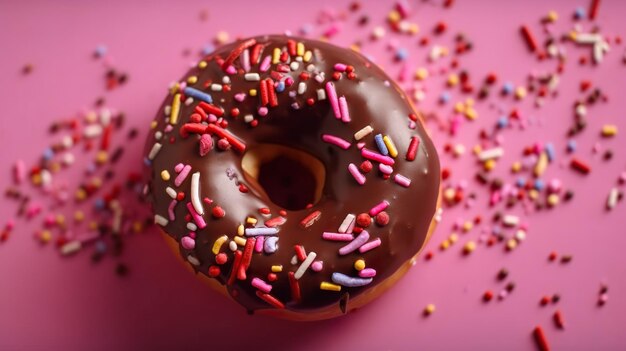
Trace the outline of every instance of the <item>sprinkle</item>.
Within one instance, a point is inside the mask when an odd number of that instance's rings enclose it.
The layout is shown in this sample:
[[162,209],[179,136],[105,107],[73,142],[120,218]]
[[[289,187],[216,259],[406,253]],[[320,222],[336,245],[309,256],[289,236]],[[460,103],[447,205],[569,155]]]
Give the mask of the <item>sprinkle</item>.
[[267,237],[264,241],[264,251],[267,253],[271,253],[269,254],[276,252],[278,248],[278,239],[280,239],[276,236],[269,236],[271,237]]
[[317,89],[317,99],[321,101],[326,99],[326,94],[324,90],[322,89]]
[[167,187],[166,190],[166,192],[171,198],[176,199],[177,197],[177,193],[173,188],[169,187]]
[[350,163],[348,167],[348,169],[349,171],[357,182],[358,184],[362,185],[365,183],[366,179],[364,175],[358,170],[357,166],[352,163]]
[[321,282],[320,285],[320,289],[322,290],[333,291],[337,291],[335,292],[341,291],[341,286],[327,282]]
[[289,281],[292,297],[296,302],[300,302],[301,300],[301,296],[300,287],[298,281],[295,277],[295,276],[294,272],[288,272],[288,275]]
[[597,17],[598,9],[600,4],[600,0],[592,0],[591,3],[589,10],[589,19],[593,20]]
[[255,252],[259,253],[263,252],[265,237],[266,236],[257,236],[256,239],[254,249]]
[[189,165],[185,165],[181,172],[179,173],[174,182],[176,186],[180,186],[187,177],[190,172],[192,167]]
[[412,181],[408,178],[400,174],[396,174],[394,178],[394,181],[398,184],[406,188],[407,188],[410,186],[411,182]]
[[606,206],[608,210],[612,210],[616,205],[619,199],[619,189],[617,188],[612,188],[609,193]]
[[274,273],[279,273],[283,271],[283,266],[281,265],[275,265],[271,266],[271,271]]
[[237,273],[241,264],[242,258],[242,253],[239,249],[234,252],[234,259],[229,278],[227,282],[227,285],[231,285],[234,283],[237,276]]
[[301,227],[305,228],[305,229],[313,225],[316,221],[320,219],[321,215],[321,211],[314,211],[305,217],[300,223]]
[[376,270],[372,268],[364,268],[363,270],[359,271],[359,276],[362,278],[370,278],[376,276]]
[[176,94],[175,94],[172,102],[170,114],[170,124],[173,125],[177,124],[179,115],[180,107],[180,94],[178,93]]
[[379,150],[382,155],[386,156],[390,153],[389,152],[385,143],[384,143],[382,134],[378,134],[373,138],[375,138],[375,142]]
[[336,136],[327,134],[323,134],[322,136],[322,140],[327,143],[332,144],[346,150],[351,146],[351,143],[343,139]]
[[502,220],[503,224],[508,227],[514,227],[518,225],[519,223],[519,217],[512,215],[505,215]]
[[363,230],[353,241],[343,247],[339,249],[339,254],[342,255],[346,255],[354,251],[364,244],[366,243],[369,238],[369,233],[365,230]]
[[363,270],[366,266],[365,261],[362,259],[357,259],[354,264],[354,268],[358,271],[359,271]]
[[162,145],[163,144],[157,143],[155,143],[151,149],[149,153],[148,158],[150,160],[154,160],[154,159],[161,149]]
[[339,99],[339,105],[341,116],[342,122],[347,123],[351,121],[351,120],[347,103],[345,96],[341,96]]
[[380,246],[381,244],[381,239],[379,238],[377,238],[374,240],[364,244],[359,248],[359,252],[362,253],[364,253],[373,249]]
[[337,119],[341,119],[341,112],[338,99],[337,92],[336,92],[334,84],[331,82],[327,82],[325,87],[326,87],[327,96],[329,100],[334,113]]
[[247,49],[255,45],[256,44],[256,40],[254,39],[250,39],[243,42],[232,51],[229,55],[224,61],[221,66],[222,70],[226,71],[228,67],[232,65],[235,60]]
[[485,161],[502,157],[504,154],[504,149],[500,147],[496,147],[491,149],[485,150],[479,153],[478,157],[480,161],[484,162]]
[[320,272],[323,268],[323,261],[317,260],[319,261],[314,261],[311,265],[311,269],[316,272]]
[[255,228],[246,228],[245,231],[245,235],[249,236],[268,235],[274,235],[278,234],[278,229],[276,228],[261,227],[257,227]]
[[537,345],[541,351],[549,351],[550,349],[546,336],[541,326],[536,326],[533,332],[534,337],[537,344]]
[[212,99],[211,95],[191,87],[185,87],[184,91],[185,95],[189,96],[202,101],[209,103],[209,104],[213,102]]
[[241,262],[238,268],[237,277],[240,280],[246,280],[247,277],[246,272],[250,265],[254,246],[255,242],[255,238],[247,238],[246,241]]
[[169,220],[174,221],[175,219],[175,215],[174,211],[175,207],[176,206],[178,201],[175,199],[173,199],[168,207],[168,210]]
[[195,240],[189,236],[185,236],[181,238],[181,246],[185,249],[190,250],[194,249],[195,245]]
[[265,72],[270,68],[271,64],[271,58],[269,55],[265,57],[261,63],[259,69],[261,72]]
[[296,257],[297,257],[299,261],[303,261],[306,259],[306,255],[307,256],[303,246],[301,245],[296,245],[295,244],[294,249],[296,253]]
[[553,317],[555,324],[559,329],[564,329],[564,327],[565,325],[563,316],[559,309],[554,313]]
[[206,223],[202,217],[196,212],[191,202],[187,202],[187,208],[197,226],[201,229],[205,228],[206,227]]
[[247,81],[260,81],[260,75],[257,73],[247,73],[244,75],[244,79]]
[[369,125],[367,125],[367,126],[356,132],[354,135],[355,140],[359,141],[360,140],[366,136],[373,132],[373,128]]
[[207,103],[203,101],[199,103],[198,107],[204,111],[208,114],[212,114],[216,116],[217,117],[222,117],[224,113],[224,111],[220,108],[212,104]]
[[342,286],[351,287],[357,287],[364,286],[371,283],[374,279],[370,278],[351,277],[339,272],[334,272],[332,275],[332,281],[337,284]]
[[280,309],[284,309],[285,305],[274,297],[266,293],[260,292],[262,291],[257,291],[256,294],[259,297],[274,307]]
[[301,278],[314,260],[316,256],[316,252],[310,252],[306,258],[295,272],[294,277],[297,280]]
[[200,172],[196,172],[192,174],[191,181],[191,200],[194,208],[199,215],[203,215],[204,213],[203,207],[200,198],[199,182],[200,180]]
[[348,232],[348,228],[354,223],[355,219],[356,218],[354,214],[348,214],[343,221],[339,227],[338,232],[341,233],[346,233]]
[[329,232],[324,232],[322,236],[323,239],[333,241],[352,241],[354,238],[352,234],[335,233]]
[[15,163],[14,168],[14,173],[13,171],[14,180],[15,184],[21,184],[26,177],[26,166],[24,162],[25,161],[19,160]]
[[73,254],[77,252],[82,248],[82,244],[80,240],[74,240],[65,244],[61,247],[60,252],[63,256],[67,256]]
[[397,149],[391,138],[387,135],[386,134],[383,138],[383,140],[385,144],[386,145],[390,156],[394,158],[397,157],[398,153]]
[[537,42],[535,38],[528,27],[524,24],[520,29],[522,35],[528,47],[531,52],[535,52],[537,50],[538,46]]
[[260,278],[254,277],[251,282],[251,285],[256,288],[265,293],[270,293],[271,289],[272,291],[272,286],[268,284]]
[[217,238],[213,244],[212,249],[212,253],[216,256],[219,252],[223,244],[228,240],[228,236],[226,235],[222,235],[222,236]]
[[364,158],[368,159],[388,165],[392,165],[396,162],[391,157],[382,155],[373,151],[370,150],[365,147],[361,149],[361,154]]
[[420,142],[420,141],[419,137],[415,136],[414,135],[411,139],[408,149],[407,148],[406,159],[407,161],[411,161],[415,160]]
[[602,136],[605,137],[612,137],[616,135],[618,131],[617,126],[613,125],[604,125],[602,128]]
[[540,177],[545,171],[547,167],[548,163],[548,157],[546,152],[542,152],[539,156],[538,160],[534,168],[533,172],[536,177]]
[[389,204],[389,202],[385,200],[384,200],[378,204],[371,209],[370,208],[369,215],[373,217],[388,208]]
[[570,163],[570,167],[575,170],[583,174],[588,174],[591,170],[590,166],[582,161],[576,158],[573,158]]
[[268,227],[274,227],[282,225],[285,223],[286,223],[287,219],[285,217],[279,216],[270,219],[264,222],[265,226]]
[[157,214],[157,215],[154,216],[154,223],[159,225],[163,227],[167,226],[169,222],[166,218]]
[[434,313],[436,308],[434,304],[428,304],[425,308],[423,312],[424,315],[427,316],[432,315],[430,314]]

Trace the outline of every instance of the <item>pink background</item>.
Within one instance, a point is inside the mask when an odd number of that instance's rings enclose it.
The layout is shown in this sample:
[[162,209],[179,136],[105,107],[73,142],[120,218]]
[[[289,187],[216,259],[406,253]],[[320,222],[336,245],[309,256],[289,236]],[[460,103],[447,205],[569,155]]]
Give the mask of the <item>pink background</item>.
[[[531,334],[534,325],[541,324],[555,349],[626,349],[626,300],[624,204],[608,214],[603,208],[607,193],[626,164],[624,136],[609,140],[599,139],[598,132],[603,123],[615,123],[626,133],[623,98],[626,67],[620,62],[625,47],[616,45],[600,67],[580,66],[575,61],[588,50],[570,47],[570,62],[559,89],[559,99],[535,110],[529,98],[519,107],[542,125],[505,133],[506,154],[496,173],[507,176],[509,164],[518,159],[523,146],[538,141],[554,141],[559,161],[566,160],[564,134],[572,119],[572,104],[579,96],[578,81],[589,78],[608,95],[610,102],[593,107],[587,131],[577,138],[580,157],[591,162],[594,171],[585,178],[565,167],[551,166],[547,177],[557,177],[577,193],[573,202],[528,217],[528,238],[512,253],[482,245],[468,258],[459,254],[464,242],[478,237],[479,229],[463,235],[454,248],[442,253],[436,247],[451,233],[453,221],[483,214],[488,219],[485,192],[472,182],[480,205],[468,211],[460,207],[447,211],[429,247],[437,253],[431,262],[419,261],[406,277],[385,295],[357,313],[335,320],[302,324],[245,315],[243,310],[206,288],[184,269],[152,230],[129,239],[121,260],[130,266],[130,276],[121,279],[112,273],[116,261],[110,258],[94,267],[86,251],[71,259],[60,259],[53,247],[39,247],[31,237],[39,223],[19,224],[10,240],[0,246],[0,350],[261,349],[342,350],[473,349],[535,349]],[[306,23],[314,23],[319,9],[345,10],[350,2],[342,0],[256,2],[237,1],[6,1],[0,2],[0,80],[2,84],[0,128],[0,190],[11,184],[9,170],[17,157],[32,162],[51,141],[45,134],[50,122],[90,106],[99,96],[106,96],[107,105],[126,112],[130,124],[145,129],[166,91],[167,83],[181,76],[195,56],[183,57],[184,49],[198,50],[221,29],[233,36],[296,30]],[[477,81],[491,70],[502,78],[522,85],[529,70],[550,68],[555,63],[541,64],[530,56],[517,30],[525,22],[539,32],[538,19],[552,9],[560,13],[559,30],[571,27],[574,6],[588,7],[588,1],[457,1],[452,10],[413,0],[413,18],[427,34],[437,20],[445,20],[452,30],[438,41],[450,47],[453,33],[463,31],[473,40],[475,50],[460,60]],[[102,63],[90,58],[97,44],[105,44],[117,68],[130,74],[129,83],[113,92],[105,92]],[[626,34],[626,2],[614,0],[601,3],[598,22],[605,34]],[[460,136],[451,141],[464,144],[468,150],[477,142],[478,129],[491,127],[499,115],[480,103],[478,122],[464,125]],[[517,288],[505,300],[482,303],[481,296],[488,288],[497,293],[505,286],[494,278],[501,267],[507,267]],[[451,168],[455,180],[472,177],[477,168],[469,152],[458,161],[442,155],[443,164]],[[362,11],[371,16],[371,26],[382,22],[392,3],[365,1]],[[352,16],[334,41],[345,45],[369,33],[357,27]],[[365,51],[395,73],[384,47],[387,39],[378,44],[366,44]],[[399,41],[410,50],[412,62],[424,63],[427,50],[418,47],[414,36]],[[613,160],[607,163],[590,151],[596,141],[616,152]],[[568,266],[546,261],[551,250],[574,255]],[[601,281],[609,284],[609,303],[601,309],[595,306]],[[138,152],[127,152],[119,169],[128,170],[141,163]],[[565,317],[566,329],[560,332],[550,320],[557,307]],[[561,301],[555,306],[539,307],[540,297],[560,293]],[[7,219],[16,212],[13,202],[0,201],[0,213]],[[422,108],[433,108],[440,85],[435,85]],[[437,312],[425,319],[420,313],[429,302],[437,305]],[[34,64],[34,72],[25,78],[19,72],[26,62]],[[450,138],[435,130],[434,139],[440,147]],[[201,23],[198,12],[207,8],[210,20]]]

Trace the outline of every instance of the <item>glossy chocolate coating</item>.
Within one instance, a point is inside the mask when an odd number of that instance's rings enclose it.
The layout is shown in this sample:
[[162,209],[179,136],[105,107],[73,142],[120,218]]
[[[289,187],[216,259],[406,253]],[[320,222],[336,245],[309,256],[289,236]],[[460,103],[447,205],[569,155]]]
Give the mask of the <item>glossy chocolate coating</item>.
[[[409,128],[409,114],[416,113],[402,90],[378,67],[359,53],[318,41],[276,35],[255,37],[256,41],[266,45],[260,59],[272,54],[275,47],[286,50],[288,38],[304,43],[306,49],[314,52],[310,63],[300,63],[297,70],[285,74],[294,78],[294,84],[278,94],[278,107],[270,107],[267,116],[259,117],[260,96],[248,96],[249,89],[259,89],[259,81],[244,81],[239,58],[233,62],[239,73],[230,75],[230,91],[211,91],[203,86],[207,82],[221,83],[226,74],[215,58],[225,59],[242,41],[221,47],[206,60],[206,69],[192,68],[185,77],[198,76],[198,83],[188,85],[212,95],[213,104],[225,110],[224,118],[228,121],[227,130],[246,144],[246,151],[264,144],[279,144],[304,151],[320,160],[325,166],[326,176],[322,197],[312,208],[287,212],[287,222],[279,228],[279,249],[274,253],[254,253],[245,280],[237,280],[226,288],[249,311],[274,307],[258,297],[250,281],[257,276],[272,285],[271,295],[285,304],[285,308],[301,313],[333,305],[340,309],[340,301],[347,292],[351,299],[382,282],[419,251],[423,245],[436,209],[440,185],[439,161],[433,144],[419,121],[414,129]],[[163,229],[178,241],[190,232],[186,227],[187,204],[189,200],[191,175],[178,187],[174,186],[174,167],[179,163],[192,165],[192,172],[201,172],[201,196],[214,200],[211,206],[204,205],[206,228],[197,231],[195,249],[188,250],[180,246],[180,253],[185,258],[191,254],[201,263],[193,268],[201,274],[207,274],[210,265],[216,265],[212,247],[215,239],[225,234],[232,238],[236,235],[238,226],[249,216],[257,218],[259,228],[267,218],[259,214],[259,208],[270,208],[272,217],[278,216],[281,209],[245,180],[241,164],[242,154],[233,149],[227,151],[211,150],[205,157],[199,154],[199,134],[191,134],[184,139],[178,131],[189,120],[199,99],[188,105],[181,103],[178,123],[158,141],[164,145],[147,169],[149,197],[155,213],[167,218],[171,198],[164,192],[167,186],[186,193],[186,198],[175,207],[176,220],[170,221]],[[387,200],[390,222],[382,227],[373,224],[368,228],[370,239],[381,238],[381,246],[362,254],[357,251],[341,257],[337,250],[347,243],[322,240],[322,232],[335,232],[347,214],[366,213],[382,200]],[[354,133],[369,124],[375,131],[361,140],[369,150],[376,150],[374,135],[380,133],[391,136],[398,150],[392,178],[386,180],[380,175],[376,161],[364,185],[358,185],[347,169],[349,163],[360,165],[364,160],[354,138]],[[340,80],[334,82],[338,95],[346,97],[351,117],[349,124],[336,119],[328,100],[318,101],[316,92],[331,80],[337,62],[353,66],[357,78],[348,80],[344,72]],[[300,262],[293,266],[290,262],[295,253],[293,245],[302,245],[307,252],[314,251],[324,267],[319,273],[308,269],[299,282],[302,298],[300,303],[292,299],[287,272],[297,270]],[[340,292],[320,290],[320,282],[332,282],[331,275],[336,272],[359,277],[353,263],[360,258],[364,259],[367,267],[378,271],[372,283],[362,287],[342,287]],[[308,64],[313,64],[316,72],[326,72],[323,84],[308,78],[306,92],[291,98],[287,92],[295,91]],[[165,107],[173,103],[171,93],[160,109],[146,145],[146,156],[156,141],[155,132],[164,130],[169,116],[163,113]],[[216,279],[223,283],[227,281],[232,268],[234,255],[225,242],[220,251],[228,254],[228,262],[220,266],[221,273]],[[321,134],[331,134],[353,143],[348,150],[323,142]],[[412,136],[418,136],[421,140],[415,161],[404,160]],[[321,218],[305,230],[300,224],[302,219],[315,210],[321,211]],[[270,282],[267,277],[272,265],[283,265],[283,270],[276,281]],[[397,172],[411,179],[408,189],[394,182],[393,177]],[[211,207],[220,205],[226,212],[225,218],[216,219],[211,216]],[[251,113],[258,121],[258,126],[252,128],[242,117]],[[170,181],[164,181],[159,173],[167,169],[171,175]],[[235,101],[234,94],[247,93],[244,102]],[[239,191],[238,183],[244,183],[250,191],[246,193]],[[236,118],[229,114],[234,106],[241,112]],[[268,77],[275,64],[269,71],[261,74],[261,80]],[[259,66],[254,64],[249,72],[259,72]],[[310,106],[306,102],[309,97],[316,101]],[[299,102],[299,110],[292,107],[294,102]]]

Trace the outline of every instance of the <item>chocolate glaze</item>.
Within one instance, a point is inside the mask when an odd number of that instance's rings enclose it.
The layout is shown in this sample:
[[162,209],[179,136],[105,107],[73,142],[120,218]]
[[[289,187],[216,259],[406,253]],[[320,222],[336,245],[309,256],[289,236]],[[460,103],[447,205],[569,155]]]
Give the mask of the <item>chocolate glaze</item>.
[[[415,129],[410,129],[408,115],[415,112],[403,91],[378,67],[359,53],[319,41],[278,36],[255,36],[256,41],[266,45],[260,58],[271,54],[275,47],[286,49],[288,38],[302,43],[314,53],[312,61],[316,71],[325,72],[326,80],[321,84],[309,78],[306,92],[293,98],[287,92],[296,89],[307,63],[288,73],[296,82],[278,95],[279,106],[270,108],[266,117],[260,117],[257,113],[261,98],[246,95],[244,102],[235,101],[234,95],[258,88],[259,82],[244,81],[239,58],[233,63],[240,73],[231,75],[230,91],[211,91],[203,86],[207,82],[221,83],[225,74],[217,60],[226,58],[242,41],[223,46],[205,60],[208,64],[205,69],[192,68],[181,82],[192,76],[198,76],[198,83],[188,85],[212,95],[214,104],[223,108],[228,125],[227,130],[245,143],[248,151],[265,144],[280,144],[304,151],[320,160],[326,167],[326,178],[321,199],[310,209],[288,211],[286,224],[280,226],[278,250],[274,254],[254,253],[245,280],[238,280],[226,289],[249,311],[274,308],[258,297],[250,282],[253,277],[258,277],[272,285],[271,295],[285,304],[286,309],[303,313],[333,305],[344,312],[349,306],[346,293],[353,298],[382,282],[419,251],[424,244],[437,205],[440,177],[439,163],[435,147],[419,121]],[[175,165],[179,163],[190,164],[193,172],[200,171],[201,196],[213,199],[213,205],[204,204],[206,228],[197,231],[195,249],[187,250],[180,246],[180,252],[184,259],[191,255],[201,263],[193,269],[207,275],[210,265],[216,265],[212,247],[215,239],[225,234],[231,238],[236,235],[238,225],[251,215],[258,219],[257,227],[269,218],[259,215],[259,208],[269,208],[275,218],[281,209],[245,179],[241,164],[242,154],[232,149],[227,151],[211,150],[205,157],[199,154],[199,135],[193,133],[184,139],[178,131],[189,119],[199,99],[188,105],[181,103],[178,123],[158,141],[164,145],[147,169],[147,191],[155,213],[167,218],[171,198],[164,192],[167,186],[186,193],[186,198],[175,207],[176,220],[170,221],[163,229],[178,241],[188,233],[185,217],[188,213],[185,205],[189,201],[191,175],[178,187],[174,187]],[[348,163],[360,164],[363,160],[353,133],[370,124],[375,132],[362,139],[368,149],[376,150],[373,136],[378,133],[391,136],[399,151],[393,171],[411,179],[411,187],[405,188],[390,180],[383,179],[376,168],[366,175],[367,181],[363,186],[358,185],[347,170]],[[338,255],[338,249],[347,243],[322,240],[323,231],[335,232],[346,215],[366,212],[383,200],[389,201],[390,223],[383,227],[374,224],[368,228],[371,240],[380,236],[383,245],[363,254],[356,251],[345,256]],[[352,121],[344,123],[335,118],[328,100],[318,101],[316,91],[332,78],[336,62],[354,66],[355,79],[347,79],[344,72],[340,80],[334,82],[338,96],[346,96]],[[313,250],[324,264],[320,273],[308,269],[299,281],[302,299],[299,303],[292,299],[287,272],[296,270],[300,264],[292,265],[290,261],[294,255],[294,245],[303,245],[307,253]],[[339,272],[352,276],[358,276],[353,262],[362,257],[367,267],[376,269],[377,273],[371,284],[356,288],[342,287],[340,292],[320,290],[320,282],[331,282],[332,272]],[[164,108],[173,102],[171,93],[161,107],[146,146],[146,156],[155,142],[155,132],[165,130],[169,116],[164,115]],[[224,285],[232,269],[234,255],[226,242],[220,250],[228,255],[228,262],[220,266],[221,272],[217,278]],[[418,135],[421,140],[417,157],[412,163],[404,159],[411,137]],[[353,143],[348,150],[323,142],[321,134],[333,134]],[[302,219],[315,210],[321,211],[321,218],[306,230],[299,224]],[[272,265],[283,265],[283,270],[274,283],[267,280]],[[216,219],[211,216],[211,207],[220,205],[226,212],[225,218]],[[251,113],[258,121],[258,127],[252,128],[242,117]],[[167,169],[171,175],[169,182],[161,179],[160,172]],[[239,190],[238,183],[244,183],[251,191],[244,193]],[[233,117],[229,112],[234,106],[240,110],[239,116]],[[311,107],[304,102],[311,97],[316,101]],[[295,100],[302,106],[296,110],[291,105]],[[250,72],[259,72],[259,65],[253,65]],[[261,72],[261,80],[270,75]]]

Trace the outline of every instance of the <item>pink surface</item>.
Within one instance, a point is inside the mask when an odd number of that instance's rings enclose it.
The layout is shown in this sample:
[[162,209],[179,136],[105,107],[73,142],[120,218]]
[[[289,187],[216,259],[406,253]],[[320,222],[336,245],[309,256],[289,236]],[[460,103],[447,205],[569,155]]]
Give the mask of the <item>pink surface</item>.
[[[518,105],[535,123],[525,131],[511,130],[504,133],[506,153],[495,172],[507,176],[510,164],[519,158],[523,146],[538,141],[553,141],[559,162],[570,159],[565,154],[565,132],[572,122],[572,104],[579,96],[578,83],[589,78],[609,97],[609,102],[591,108],[588,129],[577,138],[580,157],[590,162],[594,170],[587,178],[557,165],[550,166],[546,179],[557,177],[576,192],[574,201],[528,216],[528,238],[514,251],[506,254],[501,245],[489,249],[481,244],[469,258],[460,254],[463,243],[480,235],[479,228],[460,236],[460,242],[443,254],[436,246],[452,232],[452,223],[482,214],[489,220],[485,190],[476,190],[478,206],[468,210],[458,207],[447,211],[428,247],[436,253],[432,261],[421,260],[396,287],[366,308],[336,320],[302,324],[246,315],[239,307],[206,288],[184,269],[153,230],[130,238],[121,260],[130,266],[130,275],[123,279],[111,274],[116,261],[110,258],[98,265],[90,265],[88,252],[63,260],[52,247],[39,247],[31,237],[39,223],[19,224],[9,241],[0,245],[0,350],[268,349],[331,350],[484,349],[535,349],[531,333],[535,325],[542,325],[554,349],[625,349],[626,300],[624,204],[609,213],[603,209],[607,193],[625,167],[624,138],[600,139],[599,128],[609,122],[626,131],[623,96],[626,67],[621,63],[624,45],[615,45],[602,66],[578,66],[577,59],[590,51],[570,46],[570,61],[561,82],[558,98],[541,109],[533,108],[530,98]],[[262,1],[85,2],[81,1],[0,1],[0,79],[2,83],[0,129],[0,190],[11,184],[10,167],[18,157],[32,162],[51,141],[45,134],[50,122],[75,113],[104,95],[107,105],[124,111],[130,124],[146,129],[171,80],[179,78],[196,56],[183,57],[184,49],[198,50],[222,29],[233,37],[298,29],[305,23],[314,23],[319,9],[347,10],[349,1],[280,1],[271,6]],[[587,8],[586,2],[494,1],[459,1],[448,11],[429,3],[413,1],[413,17],[428,36],[435,21],[444,20],[451,26],[449,34],[434,41],[451,47],[453,33],[464,32],[473,40],[474,50],[460,61],[477,83],[487,72],[496,71],[501,79],[523,85],[528,71],[552,69],[554,62],[540,63],[530,56],[517,30],[525,22],[539,32],[538,18],[553,9],[561,15],[557,26],[561,31],[572,26],[570,16],[577,5]],[[365,39],[373,25],[382,23],[392,3],[364,2],[362,11],[372,17],[367,31],[355,25],[358,16],[351,16],[333,42],[348,45],[358,38],[366,43],[364,50],[393,72],[397,71],[384,48],[387,39],[373,45]],[[479,129],[492,127],[499,115],[485,104],[477,105],[481,115],[476,123],[466,123],[453,143],[462,143],[469,150],[459,161],[441,153],[455,180],[471,179],[477,168],[469,151],[476,142]],[[90,57],[97,44],[105,44],[116,68],[129,73],[129,83],[113,92],[105,92],[102,63]],[[598,22],[605,34],[626,34],[626,2],[602,1]],[[507,268],[517,288],[504,301],[481,302],[482,293],[489,288],[497,293],[505,286],[494,278],[502,266]],[[397,42],[410,50],[412,67],[424,64],[427,50],[417,46],[415,37],[404,37]],[[597,141],[616,153],[609,163],[590,150]],[[570,264],[549,263],[546,256],[552,251],[574,255]],[[119,167],[127,171],[140,163],[138,151],[129,151]],[[605,307],[596,306],[600,282],[608,283],[610,299]],[[558,330],[550,319],[557,308],[566,316],[566,330]],[[559,304],[540,308],[539,298],[556,293],[562,295]],[[0,200],[0,211],[6,219],[15,213],[15,204]],[[436,143],[441,147],[451,139],[431,125]],[[434,314],[425,319],[420,312],[431,302],[438,307]],[[420,107],[430,111],[437,106],[434,93]],[[20,69],[28,61],[35,66],[32,75],[21,76]],[[199,21],[199,12],[208,9],[209,21]],[[441,85],[432,85],[433,92],[441,92]],[[451,106],[441,108],[448,115]]]

